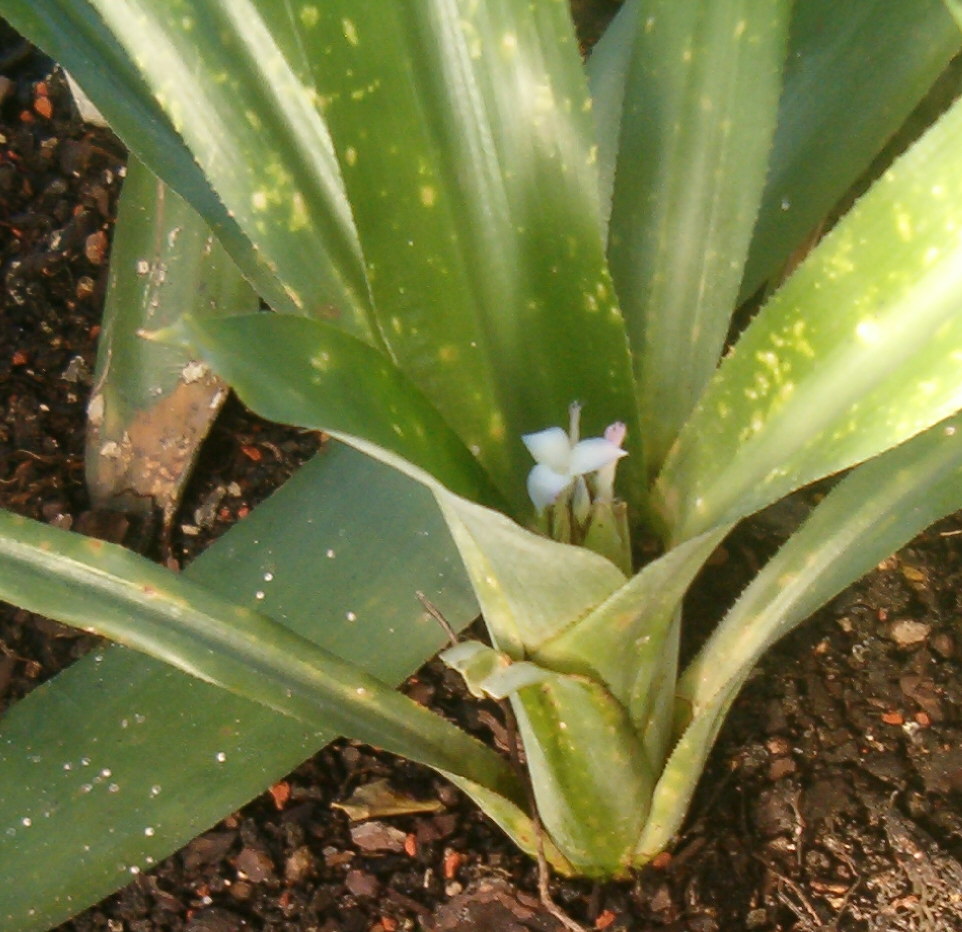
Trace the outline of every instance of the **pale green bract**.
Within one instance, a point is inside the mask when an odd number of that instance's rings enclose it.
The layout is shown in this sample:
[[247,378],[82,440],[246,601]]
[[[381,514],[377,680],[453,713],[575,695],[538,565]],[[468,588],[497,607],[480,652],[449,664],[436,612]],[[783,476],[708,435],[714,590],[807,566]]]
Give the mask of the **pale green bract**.
[[[225,296],[252,285],[275,313],[200,307],[152,326],[149,307],[128,307],[123,330],[205,362],[262,416],[325,432],[367,457],[364,483],[353,487],[341,453],[316,463],[298,493],[328,534],[311,555],[340,609],[325,614],[303,595],[313,571],[284,572],[300,554],[280,546],[294,524],[263,505],[255,541],[277,565],[234,562],[231,541],[213,545],[218,575],[186,581],[127,553],[7,516],[0,527],[0,597],[114,638],[170,665],[168,698],[151,698],[151,715],[182,703],[198,678],[230,692],[225,721],[296,722],[300,753],[344,730],[436,768],[472,796],[519,845],[565,873],[621,877],[672,843],[724,714],[763,649],[933,520],[962,506],[962,369],[962,102],[952,102],[781,282],[805,237],[845,198],[962,44],[958,27],[943,2],[837,4],[827,0],[627,0],[584,68],[562,0],[431,0],[413,5],[351,0],[283,5],[264,0],[4,0],[4,16],[67,66],[140,162],[183,197],[217,236],[237,269],[218,267]],[[115,865],[154,858],[200,829],[170,808],[147,850],[141,828],[152,803],[121,812],[100,799],[74,799],[51,753],[28,767],[23,735],[47,734],[67,678],[19,704],[3,724],[16,748],[0,764],[0,857],[21,872],[0,890],[0,925],[42,930],[122,881]],[[443,635],[373,557],[391,506],[369,515],[369,491],[385,485],[424,544],[395,547],[398,573],[410,567],[412,588],[455,603],[459,628],[480,608],[491,643],[467,640],[443,653],[474,694],[508,701],[520,732],[536,814],[517,775],[497,754],[389,690],[406,671],[390,666],[399,641],[417,643],[415,661],[438,651]],[[822,477],[850,470],[764,568],[687,669],[680,668],[683,596],[734,524]],[[232,770],[190,773],[255,792],[294,751],[266,748]],[[94,666],[78,665],[82,713],[104,735],[109,727]],[[29,800],[50,797],[51,821],[26,837],[15,826]],[[61,896],[27,865],[58,851]],[[80,757],[89,732],[64,726],[57,743]],[[225,733],[224,721],[200,717],[195,741]],[[142,196],[125,222],[134,231],[148,209]],[[351,561],[340,562],[338,541],[354,536]],[[107,375],[122,386],[135,382],[118,364]],[[439,568],[426,585],[418,553]],[[207,821],[244,800],[224,797]],[[310,494],[323,486],[330,517]],[[130,778],[149,779],[147,755]],[[741,303],[763,283],[766,300]]]

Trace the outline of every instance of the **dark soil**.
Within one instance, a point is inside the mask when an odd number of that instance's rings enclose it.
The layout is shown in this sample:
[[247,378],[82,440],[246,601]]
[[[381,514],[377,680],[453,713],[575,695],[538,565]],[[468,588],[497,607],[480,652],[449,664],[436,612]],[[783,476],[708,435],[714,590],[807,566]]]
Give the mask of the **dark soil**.
[[[962,595],[962,519],[958,516],[929,531],[772,650],[738,700],[716,748],[684,831],[671,851],[629,882],[604,885],[558,881],[551,886],[558,902],[589,928],[617,930],[808,932],[890,932],[962,929]],[[439,930],[546,930],[558,927],[537,905],[535,869],[463,797],[430,772],[346,741],[325,749],[280,783],[119,893],[61,927],[65,930],[233,932],[238,929],[373,932],[420,928]],[[0,284],[0,506],[65,527],[103,526],[103,517],[90,512],[83,484],[84,409],[93,362],[114,206],[122,175],[123,150],[109,134],[85,129],[74,116],[61,79],[7,30],[0,37]],[[174,529],[173,556],[181,562],[260,500],[316,449],[317,438],[260,421],[233,402],[218,420]],[[6,707],[89,648],[92,639],[10,607],[0,612],[0,708]],[[772,546],[771,525],[759,523],[731,539],[702,577],[691,606],[692,617],[716,617]],[[438,804],[436,811],[356,823],[329,805],[380,779],[395,792]],[[496,713],[470,703],[447,672],[430,664],[407,687],[488,736],[500,731]],[[213,489],[232,483],[239,489],[216,509],[201,535],[183,532]],[[156,537],[132,543],[156,549]],[[132,535],[121,522],[112,536]]]

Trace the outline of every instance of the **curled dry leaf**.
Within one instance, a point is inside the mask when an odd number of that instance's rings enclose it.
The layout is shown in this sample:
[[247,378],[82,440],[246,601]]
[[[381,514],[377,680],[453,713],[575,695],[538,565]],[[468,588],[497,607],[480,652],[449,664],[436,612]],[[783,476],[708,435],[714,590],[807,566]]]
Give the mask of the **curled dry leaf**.
[[420,813],[439,812],[445,807],[439,800],[417,800],[392,788],[387,780],[381,779],[359,786],[346,801],[332,803],[333,807],[343,810],[353,822],[373,818]]

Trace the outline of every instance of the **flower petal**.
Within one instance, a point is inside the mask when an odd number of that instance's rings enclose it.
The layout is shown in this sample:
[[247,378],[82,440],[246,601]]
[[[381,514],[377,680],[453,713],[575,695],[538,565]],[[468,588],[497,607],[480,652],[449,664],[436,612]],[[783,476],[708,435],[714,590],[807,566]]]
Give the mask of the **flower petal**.
[[628,454],[615,444],[602,437],[595,437],[580,441],[571,451],[568,468],[572,475],[581,475],[598,470],[622,457]]
[[627,426],[622,422],[614,422],[606,428],[603,435],[605,439],[619,447],[622,447],[627,431]]
[[572,476],[556,472],[547,465],[538,463],[530,472],[527,481],[527,487],[528,493],[539,514],[548,506],[554,503],[558,496],[572,481]]
[[557,473],[564,474],[568,472],[571,447],[568,435],[561,427],[552,427],[541,431],[521,436],[522,440],[537,463],[546,465]]

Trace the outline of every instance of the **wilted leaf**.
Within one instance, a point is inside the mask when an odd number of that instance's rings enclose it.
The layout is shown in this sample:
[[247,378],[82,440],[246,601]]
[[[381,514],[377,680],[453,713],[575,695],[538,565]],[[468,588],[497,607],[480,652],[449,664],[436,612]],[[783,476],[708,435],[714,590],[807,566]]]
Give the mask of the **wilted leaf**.
[[438,800],[420,800],[394,789],[387,779],[379,779],[359,786],[344,802],[333,802],[331,807],[343,810],[352,821],[359,821],[373,818],[441,811],[445,806]]

